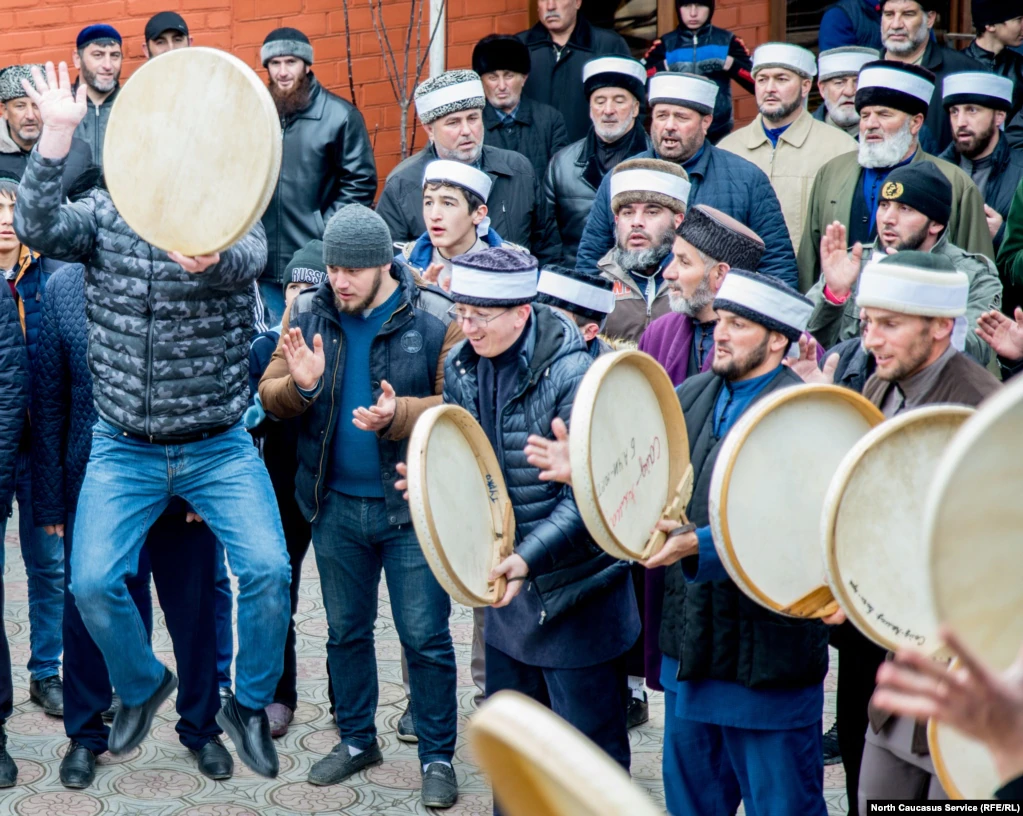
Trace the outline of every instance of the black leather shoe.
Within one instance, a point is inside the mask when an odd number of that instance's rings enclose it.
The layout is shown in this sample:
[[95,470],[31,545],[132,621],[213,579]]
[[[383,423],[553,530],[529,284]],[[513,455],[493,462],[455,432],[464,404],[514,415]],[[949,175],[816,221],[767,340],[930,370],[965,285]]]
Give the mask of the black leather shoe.
[[73,740],[72,739],[59,766],[59,776],[62,786],[73,789],[84,789],[89,787],[94,780],[95,775],[96,757],[91,750]]
[[455,804],[458,794],[458,786],[454,770],[451,766],[443,762],[431,762],[422,776],[421,802],[425,807],[442,809],[451,807]]
[[108,723],[112,722],[115,717],[117,712],[121,706],[121,701],[119,696],[115,692],[112,696],[111,704],[109,708],[102,713],[101,717],[103,721]]
[[223,780],[231,778],[233,774],[233,759],[219,737],[214,735],[199,751],[190,751],[196,759],[199,771],[205,776],[213,780]]
[[140,706],[130,706],[122,703],[115,716],[108,739],[108,747],[111,753],[117,755],[129,752],[139,745],[148,734],[154,717],[159,707],[175,690],[178,682],[176,676],[169,670],[165,668],[164,678],[152,696]]
[[627,728],[631,729],[645,723],[649,720],[649,705],[646,694],[644,691],[642,699],[631,695],[627,707]]
[[825,766],[837,764],[842,762],[841,752],[838,740],[837,725],[837,721],[823,736],[823,763]]
[[327,756],[313,764],[306,779],[311,785],[322,786],[338,784],[363,769],[372,766],[381,764],[383,760],[379,745],[375,744],[353,757],[345,743],[338,743]]
[[410,700],[396,725],[396,735],[399,741],[410,743],[418,743],[419,739],[415,729],[415,726],[412,714],[412,704]]
[[0,788],[5,788],[15,786],[17,779],[18,769],[14,760],[7,751],[7,736],[3,725],[0,723]]
[[30,681],[30,699],[42,708],[47,715],[58,717],[63,717],[63,688],[62,681],[59,675],[54,675],[38,681],[34,680]]
[[241,761],[257,774],[269,778],[276,778],[279,768],[278,756],[271,735],[269,722],[264,708],[249,709],[239,704],[235,697],[227,701],[216,715],[216,721],[231,739]]
[[221,703],[221,707],[224,707],[228,701],[235,697],[231,688],[223,686],[219,688],[219,695]]

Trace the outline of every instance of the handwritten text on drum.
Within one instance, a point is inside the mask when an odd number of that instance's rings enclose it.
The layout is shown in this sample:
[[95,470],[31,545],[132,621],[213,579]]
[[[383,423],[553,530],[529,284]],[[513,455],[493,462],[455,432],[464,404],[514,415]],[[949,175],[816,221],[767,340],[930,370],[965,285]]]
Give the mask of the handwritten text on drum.
[[492,503],[496,503],[499,499],[499,493],[498,488],[491,474],[485,474],[485,479],[489,498]]
[[[636,490],[651,471],[655,462],[661,458],[662,443],[660,437],[654,437],[646,453],[637,456],[635,438],[631,439],[629,445],[597,484],[597,496],[599,501],[615,479],[626,473],[630,462],[638,461],[639,473],[634,483],[625,489],[610,519],[610,524],[613,529],[621,522],[628,507],[636,502]],[[602,506],[611,506],[608,502],[600,501]]]
[[926,635],[919,634],[910,629],[906,629],[886,619],[883,612],[874,613],[874,607],[861,592],[859,586],[855,581],[849,580],[848,583],[850,588],[864,607],[866,616],[872,615],[883,626],[891,630],[895,636],[904,640],[914,642],[918,647],[922,647],[927,639]]

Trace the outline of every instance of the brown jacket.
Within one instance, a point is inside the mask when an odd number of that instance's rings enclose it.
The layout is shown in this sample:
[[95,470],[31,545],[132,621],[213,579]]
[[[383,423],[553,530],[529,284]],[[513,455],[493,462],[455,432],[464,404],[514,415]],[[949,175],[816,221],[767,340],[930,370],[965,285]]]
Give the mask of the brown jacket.
[[652,302],[648,304],[643,295],[644,290],[633,276],[623,270],[614,260],[614,250],[610,250],[597,264],[601,276],[614,283],[615,308],[608,316],[603,332],[606,338],[637,343],[647,326],[655,319],[670,312],[670,305],[667,282],[662,282]]

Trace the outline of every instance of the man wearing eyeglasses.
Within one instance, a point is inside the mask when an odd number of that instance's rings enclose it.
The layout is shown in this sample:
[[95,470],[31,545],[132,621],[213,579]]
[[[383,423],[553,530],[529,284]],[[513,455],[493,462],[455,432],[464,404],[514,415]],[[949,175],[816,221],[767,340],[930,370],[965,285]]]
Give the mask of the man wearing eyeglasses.
[[300,293],[284,317],[280,340],[258,389],[266,413],[281,419],[301,416],[295,498],[312,527],[312,537],[329,626],[328,653],[341,743],[311,767],[307,781],[315,785],[335,785],[362,769],[383,762],[374,723],[378,689],[373,633],[381,568],[387,580],[396,628],[407,658],[422,774],[422,805],[433,808],[451,807],[457,798],[457,785],[451,764],[456,738],[457,714],[455,657],[449,629],[450,599],[433,576],[416,540],[406,500],[393,487],[396,464],[404,459],[411,427],[424,410],[442,401],[446,353],[463,337],[459,324],[447,314],[453,302],[445,293],[417,282],[409,268],[392,264],[394,251],[388,227],[379,214],[357,203],[341,208],[327,223],[323,239],[328,281]]

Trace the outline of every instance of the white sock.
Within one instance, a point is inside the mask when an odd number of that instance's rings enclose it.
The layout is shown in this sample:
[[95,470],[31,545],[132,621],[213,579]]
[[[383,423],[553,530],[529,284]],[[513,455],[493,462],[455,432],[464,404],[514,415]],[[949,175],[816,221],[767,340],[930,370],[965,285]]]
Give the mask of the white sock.
[[644,678],[635,676],[628,676],[628,684],[632,697],[639,699],[643,699],[645,696],[645,682]]
[[424,773],[428,770],[431,765],[436,764],[446,765],[448,768],[452,767],[451,763],[446,761],[435,761],[430,763],[424,764],[422,769]]
[[355,757],[364,752],[364,750],[351,745],[346,745],[346,746],[351,757]]

